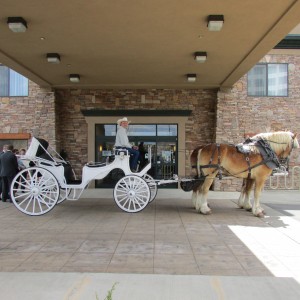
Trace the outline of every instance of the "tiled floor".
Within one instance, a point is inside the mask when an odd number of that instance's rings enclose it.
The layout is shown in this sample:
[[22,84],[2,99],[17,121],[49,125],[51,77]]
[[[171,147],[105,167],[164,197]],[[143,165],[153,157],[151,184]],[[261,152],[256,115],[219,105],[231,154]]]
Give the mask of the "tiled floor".
[[[264,254],[268,254],[268,248],[255,232],[270,230],[270,234],[275,230],[277,234],[287,235],[277,223],[279,219],[277,212],[271,208],[266,206],[268,217],[264,219],[255,218],[251,213],[237,208],[235,199],[211,199],[210,203],[214,214],[207,216],[197,214],[191,206],[191,201],[180,197],[171,199],[163,198],[155,200],[141,212],[133,214],[124,213],[115,204],[112,198],[102,199],[89,198],[76,201],[66,201],[44,216],[33,217],[22,214],[10,203],[0,203],[0,271],[17,272],[84,272],[168,274],[254,276],[275,276],[268,264],[291,272],[287,262],[280,261],[275,253],[265,257],[266,263],[262,258]],[[300,252],[290,254],[295,260],[300,261]],[[299,241],[293,238],[293,242],[299,245]],[[252,241],[253,247],[247,242]]]

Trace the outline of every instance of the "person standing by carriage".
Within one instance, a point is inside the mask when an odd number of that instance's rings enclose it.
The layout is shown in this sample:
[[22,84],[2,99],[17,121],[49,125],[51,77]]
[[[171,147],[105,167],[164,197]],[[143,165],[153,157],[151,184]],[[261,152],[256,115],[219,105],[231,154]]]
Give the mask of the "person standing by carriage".
[[12,182],[14,178],[18,172],[18,163],[16,155],[12,152],[14,148],[13,149],[13,145],[8,145],[7,147],[7,151],[1,155],[0,159],[1,163],[1,166],[0,175],[2,178],[2,201],[6,203],[6,200],[10,200],[11,203],[12,201],[10,195],[10,189]]
[[131,156],[130,161],[130,167],[132,172],[136,172],[137,168],[137,165],[140,153],[139,154],[138,148],[137,146],[133,146],[133,145],[129,143],[128,134],[128,126],[130,122],[125,116],[124,118],[117,120],[118,127],[117,130],[115,145],[116,150],[117,149],[126,149],[130,155]]
[[1,152],[0,153],[0,201],[2,198],[2,184],[1,169],[1,157],[7,150],[7,146],[9,145],[3,145],[3,148]]

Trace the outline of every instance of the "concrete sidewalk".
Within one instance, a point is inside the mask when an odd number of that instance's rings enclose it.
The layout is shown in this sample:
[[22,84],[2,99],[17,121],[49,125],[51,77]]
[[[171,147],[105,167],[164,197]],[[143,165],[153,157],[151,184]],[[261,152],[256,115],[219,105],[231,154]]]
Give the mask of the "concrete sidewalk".
[[0,235],[0,299],[98,299],[104,299],[111,288],[116,283],[113,299],[264,299],[300,299],[300,191],[263,191],[262,202],[268,215],[263,219],[256,218],[249,212],[238,209],[236,204],[239,193],[221,192],[210,192],[209,199],[213,214],[209,216],[198,215],[191,206],[190,193],[185,193],[180,190],[160,190],[156,199],[140,213],[128,214],[118,209],[113,200],[112,190],[87,190],[81,200],[64,202],[44,216],[32,217],[20,213],[11,203],[0,203],[0,225],[2,229]]
[[279,299],[296,300],[300,300],[299,284],[290,278],[258,277],[216,276],[188,275],[115,274],[87,273],[4,273],[1,277],[3,280],[1,284],[1,299],[10,300],[33,300],[37,299],[42,300],[86,300],[99,299],[104,300],[115,283],[115,288],[112,294],[112,300],[167,300],[197,300],[201,299],[206,300],[251,300],[255,299],[262,300],[275,300]]

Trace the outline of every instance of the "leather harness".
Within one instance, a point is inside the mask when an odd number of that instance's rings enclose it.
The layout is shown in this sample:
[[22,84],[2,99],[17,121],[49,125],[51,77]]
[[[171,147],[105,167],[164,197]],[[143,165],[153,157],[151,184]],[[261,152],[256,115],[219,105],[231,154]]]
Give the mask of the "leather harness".
[[[248,179],[252,178],[251,177],[251,170],[261,165],[267,165],[270,169],[279,168],[281,164],[276,154],[272,149],[267,141],[263,139],[259,139],[254,141],[248,138],[243,144],[247,144],[255,142],[255,146],[259,148],[260,153],[262,157],[262,161],[256,164],[251,166],[250,158],[249,156],[251,152],[244,153],[248,168],[236,174],[230,174],[234,176],[248,171]],[[212,174],[217,170],[219,179],[222,179],[223,175],[222,173],[221,158],[220,144],[215,144],[216,146],[214,149],[208,164],[200,166],[200,178],[206,177]],[[216,170],[209,174],[205,175],[203,171],[206,168],[215,168]],[[217,164],[212,164],[213,159],[217,150],[218,162]],[[292,143],[290,152],[291,154],[294,144],[292,139]],[[275,143],[280,144],[276,142],[268,141]],[[289,161],[287,157],[287,163]],[[288,164],[287,167],[288,170]]]

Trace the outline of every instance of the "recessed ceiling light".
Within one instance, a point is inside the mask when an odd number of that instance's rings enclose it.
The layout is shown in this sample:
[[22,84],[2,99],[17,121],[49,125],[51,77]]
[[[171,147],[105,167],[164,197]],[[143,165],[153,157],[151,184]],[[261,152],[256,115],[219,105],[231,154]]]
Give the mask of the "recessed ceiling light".
[[21,17],[8,17],[7,22],[8,26],[10,30],[16,33],[25,32],[27,29],[27,22]]
[[78,83],[80,81],[80,77],[79,74],[70,74],[69,77],[70,81],[74,83]]
[[220,31],[222,29],[224,22],[224,16],[222,15],[209,15],[208,17],[208,21],[207,26],[209,31]]
[[197,77],[197,75],[195,74],[187,74],[186,77],[187,77],[187,81],[193,83],[191,82],[195,82]]
[[47,53],[47,60],[49,63],[58,64],[60,63],[60,55],[57,53]]
[[202,52],[198,51],[200,52],[195,52],[194,54],[194,58],[196,62],[200,63],[204,63],[206,61],[207,57],[207,52]]

